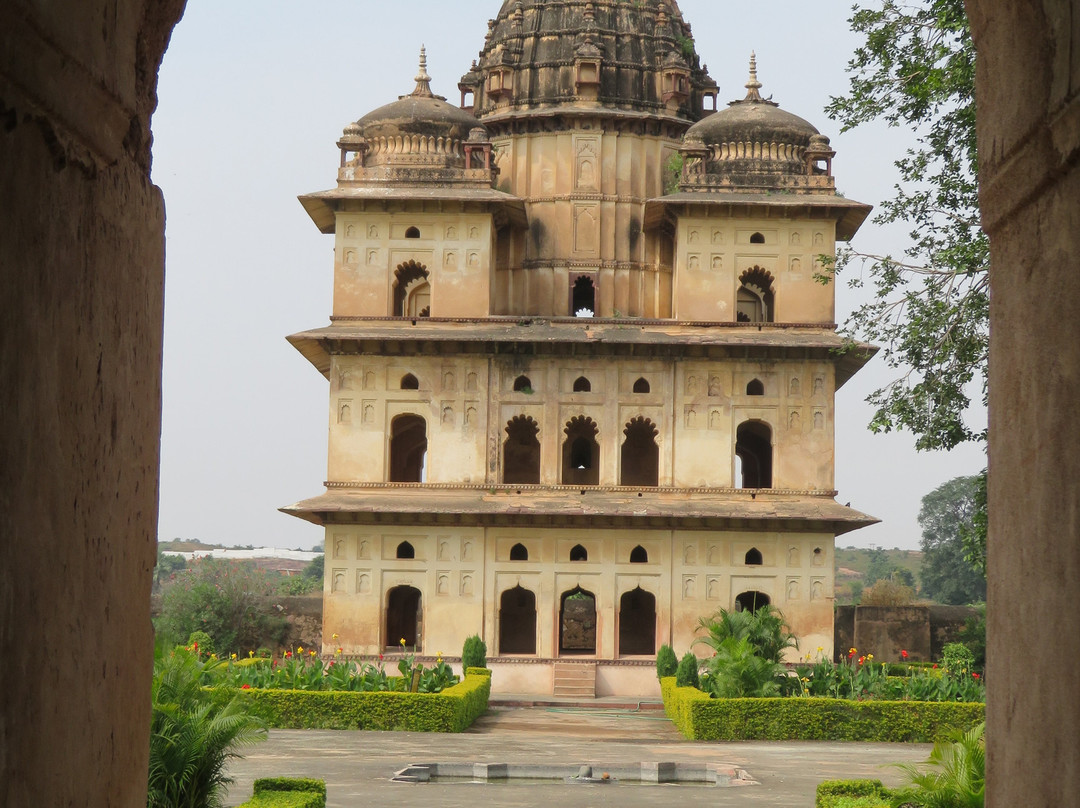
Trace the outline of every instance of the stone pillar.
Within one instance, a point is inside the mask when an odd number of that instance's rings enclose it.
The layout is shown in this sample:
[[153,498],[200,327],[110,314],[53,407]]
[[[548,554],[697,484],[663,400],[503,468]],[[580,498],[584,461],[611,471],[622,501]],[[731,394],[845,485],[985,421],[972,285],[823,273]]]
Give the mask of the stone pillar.
[[1044,0],[1032,3],[969,1],[967,6],[978,51],[977,98],[982,220],[991,240],[991,329],[988,647],[988,807],[1073,805],[1080,790],[1075,716],[1080,713],[1080,621],[1080,490],[1080,260],[1080,0]]
[[152,640],[149,618],[150,578],[155,556],[162,322],[164,210],[160,193],[149,181],[151,116],[159,61],[183,0],[88,0],[46,4],[6,0],[0,4],[0,415],[0,805],[145,806]]

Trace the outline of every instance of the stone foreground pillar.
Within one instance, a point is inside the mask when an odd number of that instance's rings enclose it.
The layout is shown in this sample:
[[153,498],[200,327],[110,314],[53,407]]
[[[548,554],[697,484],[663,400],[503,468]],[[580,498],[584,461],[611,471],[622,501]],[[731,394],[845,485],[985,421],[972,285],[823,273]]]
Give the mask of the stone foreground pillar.
[[1,0],[0,9],[0,495],[0,806],[145,806],[152,640],[148,606],[151,574],[155,556],[163,306],[164,210],[160,193],[150,182],[150,123],[159,61],[184,3],[143,0],[36,3]]
[[1035,3],[968,1],[978,56],[977,97],[982,219],[991,240],[991,312],[988,737],[988,807],[1074,805],[1080,790],[1080,734],[1075,723],[1080,707],[1080,561],[1080,253],[1080,1],[1044,0]]

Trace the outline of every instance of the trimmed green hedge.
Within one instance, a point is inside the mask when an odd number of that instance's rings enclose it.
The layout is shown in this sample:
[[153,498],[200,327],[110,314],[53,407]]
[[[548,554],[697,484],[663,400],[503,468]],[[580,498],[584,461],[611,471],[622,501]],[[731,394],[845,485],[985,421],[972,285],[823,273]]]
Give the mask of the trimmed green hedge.
[[821,740],[875,742],[933,742],[946,739],[954,732],[965,732],[985,720],[985,705],[977,703],[894,701],[859,701],[825,698],[713,699],[707,694],[693,688],[677,688],[674,677],[661,680],[665,712],[688,739],[730,741],[755,740]]
[[490,694],[490,672],[485,669],[470,669],[463,681],[436,694],[394,692],[298,691],[294,690],[218,688],[214,690],[224,702],[237,695],[273,728],[304,729],[351,729],[444,732],[462,732],[486,711]]
[[321,780],[294,778],[266,778],[255,780],[252,799],[242,804],[239,808],[326,808],[326,791],[325,782]]
[[890,793],[879,780],[833,780],[820,783],[816,790],[815,808],[890,808]]

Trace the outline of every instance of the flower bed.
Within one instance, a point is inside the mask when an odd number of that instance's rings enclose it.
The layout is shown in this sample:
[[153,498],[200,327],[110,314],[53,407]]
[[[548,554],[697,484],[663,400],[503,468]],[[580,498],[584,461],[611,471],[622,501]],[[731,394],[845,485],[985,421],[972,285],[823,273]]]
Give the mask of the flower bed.
[[677,686],[673,676],[660,680],[666,713],[686,737],[693,740],[737,741],[746,740],[817,740],[883,742],[931,742],[946,739],[952,732],[968,730],[985,720],[985,706],[979,703],[892,701],[862,701],[814,697],[715,699],[695,688]]

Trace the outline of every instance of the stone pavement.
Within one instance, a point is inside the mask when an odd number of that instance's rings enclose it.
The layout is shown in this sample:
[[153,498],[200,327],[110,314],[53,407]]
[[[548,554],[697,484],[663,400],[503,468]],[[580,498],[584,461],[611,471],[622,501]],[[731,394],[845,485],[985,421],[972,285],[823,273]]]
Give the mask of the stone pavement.
[[[250,797],[254,778],[270,776],[314,777],[327,781],[328,808],[358,808],[372,804],[389,806],[422,803],[449,808],[550,805],[644,807],[677,800],[680,806],[772,806],[776,808],[812,808],[817,782],[838,778],[878,778],[889,784],[900,783],[899,773],[887,763],[925,761],[930,745],[805,742],[708,743],[685,741],[655,704],[628,706],[625,700],[597,700],[586,705],[543,697],[504,697],[467,732],[459,735],[357,731],[271,730],[268,741],[247,750],[245,759],[232,762],[229,773],[236,781],[225,804],[234,807]],[[410,764],[457,762],[572,765],[590,764],[599,768],[634,765],[644,762],[669,761],[744,770],[759,784],[735,787],[679,785],[567,785],[560,783],[501,783],[405,784],[389,782],[394,772]],[[538,701],[541,706],[512,706]]]

